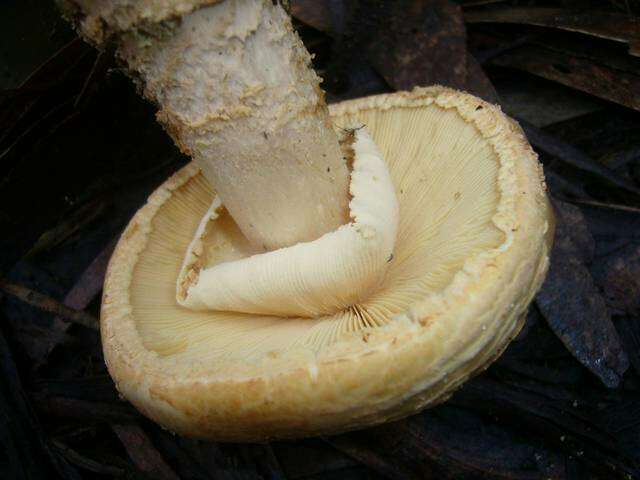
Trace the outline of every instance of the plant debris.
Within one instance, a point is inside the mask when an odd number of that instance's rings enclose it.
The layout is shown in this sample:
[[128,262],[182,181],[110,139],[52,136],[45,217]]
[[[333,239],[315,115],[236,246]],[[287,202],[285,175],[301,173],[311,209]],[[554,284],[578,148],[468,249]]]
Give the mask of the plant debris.
[[73,309],[68,307],[52,298],[18,284],[11,283],[4,280],[0,280],[0,291],[15,297],[32,306],[47,312],[55,314],[68,321],[96,330],[98,329],[98,320],[93,316],[83,311]]
[[465,12],[465,20],[470,23],[490,22],[495,23],[509,23],[542,26],[580,33],[606,39],[627,43],[629,47],[629,52],[633,55],[640,55],[640,21],[635,17],[622,13],[602,11],[595,11],[591,8],[579,10],[563,8],[545,7],[525,7],[502,6],[482,10]]
[[581,213],[577,207],[556,202],[557,224],[555,242],[551,257],[551,264],[547,278],[536,300],[538,307],[550,326],[576,358],[599,377],[605,385],[612,388],[617,387],[628,366],[628,359],[622,347],[604,300],[594,283],[587,266],[593,254],[593,243]]
[[[298,31],[311,52],[331,101],[434,83],[465,89],[497,104],[509,92],[526,91],[527,105],[509,105],[540,157],[558,217],[548,281],[530,308],[523,331],[489,369],[469,381],[445,403],[400,421],[337,436],[255,445],[231,445],[180,438],[149,422],[120,397],[104,365],[97,327],[101,288],[110,254],[126,222],[158,184],[186,161],[156,123],[154,108],[140,99],[127,78],[119,72],[111,52],[97,53],[58,23],[49,26],[59,52],[32,65],[30,77],[0,92],[0,251],[0,409],[5,413],[0,423],[1,479],[102,478],[218,479],[425,478],[458,479],[640,479],[640,108],[640,3],[636,0],[599,2],[597,11],[574,8],[576,2],[542,1],[449,0],[289,0]],[[0,7],[0,27],[7,9],[34,14],[37,2],[11,2]],[[22,26],[25,36],[40,23]],[[557,105],[547,103],[548,91]],[[4,42],[13,45],[10,32]]]

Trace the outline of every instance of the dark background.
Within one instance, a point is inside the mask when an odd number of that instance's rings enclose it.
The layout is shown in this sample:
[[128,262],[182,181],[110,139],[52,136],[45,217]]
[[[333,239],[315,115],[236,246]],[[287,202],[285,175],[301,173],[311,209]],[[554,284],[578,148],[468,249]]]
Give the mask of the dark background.
[[472,479],[529,479],[640,478],[640,29],[638,0],[567,1],[433,0],[291,0],[291,10],[302,38],[312,52],[330,101],[438,83],[466,90],[498,104],[520,122],[543,163],[559,221],[549,278],[531,308],[525,329],[490,370],[470,381],[445,404],[400,422],[339,436],[259,445],[228,445],[177,438],[148,421],[118,397],[103,362],[96,325],[103,275],[115,240],[133,213],[168,175],[187,162],[156,123],[153,106],[143,101],[110,52],[99,53],[79,40],[48,0],[0,0],[0,403],[0,478],[319,479],[402,478]]

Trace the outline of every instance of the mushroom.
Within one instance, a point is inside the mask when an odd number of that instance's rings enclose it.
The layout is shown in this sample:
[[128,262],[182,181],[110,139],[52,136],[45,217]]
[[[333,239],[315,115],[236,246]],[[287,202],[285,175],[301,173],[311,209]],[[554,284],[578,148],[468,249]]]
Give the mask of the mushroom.
[[[107,27],[118,38],[120,55],[143,79],[146,93],[162,107],[159,115],[180,146],[195,159],[158,188],[127,226],[111,259],[104,287],[101,324],[105,361],[120,393],[146,415],[172,431],[185,435],[228,441],[250,441],[342,432],[403,417],[445,400],[460,384],[494,360],[521,328],[526,311],[548,268],[553,222],[541,168],[521,129],[495,106],[465,93],[437,86],[343,102],[325,109],[313,75],[306,73],[306,58],[281,8],[265,0],[185,1],[145,0],[139,11],[127,0],[98,3],[103,10],[89,11],[89,0],[65,0],[79,5],[81,32],[99,42]],[[233,55],[216,66],[237,65],[236,49],[248,48],[261,31],[305,65],[287,61],[262,49],[251,58],[265,68],[273,61],[288,72],[268,74],[289,81],[283,94],[277,82],[263,88],[245,116],[236,117],[230,102],[243,100],[230,94],[219,103],[216,90],[200,89],[223,78],[207,63],[218,56],[216,35],[204,39],[199,28],[217,28],[219,18],[234,38],[222,53]],[[304,107],[284,122],[273,122],[289,114],[288,107],[272,114],[274,90],[288,98],[294,86]],[[182,14],[182,22],[154,35],[150,45],[140,46],[140,32]],[[232,86],[220,86],[225,96],[247,74],[240,68],[231,73]],[[286,170],[295,165],[300,152],[300,190]],[[203,128],[190,114],[207,119]]]

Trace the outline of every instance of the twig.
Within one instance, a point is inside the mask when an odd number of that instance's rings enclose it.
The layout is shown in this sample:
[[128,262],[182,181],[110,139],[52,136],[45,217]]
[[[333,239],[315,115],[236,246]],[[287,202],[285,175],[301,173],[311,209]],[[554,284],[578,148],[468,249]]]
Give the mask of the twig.
[[32,395],[32,399],[37,409],[41,412],[47,415],[47,418],[55,418],[68,419],[78,422],[84,422],[89,424],[107,422],[130,422],[137,419],[139,415],[131,406],[123,402],[118,403],[110,402],[97,402],[58,396],[50,396],[45,393],[36,393]]
[[[63,304],[67,307],[80,311],[85,309],[96,297],[102,289],[105,275],[109,260],[117,243],[118,237],[114,237],[103,249],[80,276],[73,287],[69,291],[65,297]],[[61,316],[56,316],[52,323],[52,328],[56,331],[62,333],[66,333],[70,325]],[[63,335],[53,335],[48,339],[47,352],[49,353],[66,337]]]
[[536,26],[575,32],[628,44],[631,55],[637,55],[637,46],[639,39],[638,30],[639,20],[621,13],[598,12],[598,21],[594,21],[594,15],[589,9],[581,8],[574,9],[550,7],[515,7],[508,5],[485,9],[476,9],[465,12],[465,23],[506,23]]
[[92,472],[100,474],[121,477],[125,472],[125,470],[119,467],[110,465],[106,465],[84,456],[57,440],[53,440],[52,443],[55,448],[68,460],[75,465]]
[[91,88],[95,83],[97,78],[105,73],[109,65],[112,61],[113,53],[110,48],[108,51],[100,51],[95,59],[92,67],[83,84],[83,85],[74,102],[74,109],[78,109],[86,103],[88,93],[90,93]]
[[118,437],[127,451],[130,458],[138,469],[152,478],[162,480],[180,480],[177,475],[165,461],[144,431],[138,426],[134,424],[114,424],[110,427]]
[[567,199],[568,202],[576,204],[583,205],[605,208],[622,211],[634,213],[640,213],[640,208],[624,205],[608,203],[595,201],[584,199]]
[[85,227],[93,222],[105,212],[107,205],[104,201],[98,199],[87,203],[83,205],[69,215],[57,225],[41,235],[30,250],[25,254],[25,258],[31,258],[43,252],[57,247],[62,245],[75,235]]
[[92,315],[86,312],[73,309],[66,306],[53,298],[20,285],[9,282],[0,278],[0,291],[15,297],[20,300],[38,309],[55,314],[69,321],[97,331],[99,328],[98,320]]

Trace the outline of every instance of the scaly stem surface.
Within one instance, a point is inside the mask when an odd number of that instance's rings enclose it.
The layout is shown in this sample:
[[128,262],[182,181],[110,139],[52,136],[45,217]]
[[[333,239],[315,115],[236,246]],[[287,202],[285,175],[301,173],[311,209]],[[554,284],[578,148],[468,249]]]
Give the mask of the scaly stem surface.
[[[97,43],[104,42],[106,35],[100,26],[106,24],[113,30],[109,32],[117,44],[119,56],[139,79],[145,95],[159,106],[158,118],[179,146],[195,160],[242,231],[255,246],[269,250],[315,239],[348,221],[348,195],[349,173],[327,111],[318,78],[310,67],[310,56],[293,30],[288,15],[270,0],[228,0],[218,3],[207,0],[176,2],[165,0],[142,0],[137,4],[127,0],[111,0],[111,8],[94,6],[86,0],[65,0],[81,14],[80,31]],[[153,15],[154,11],[170,10],[172,5],[176,8],[171,14]]]

